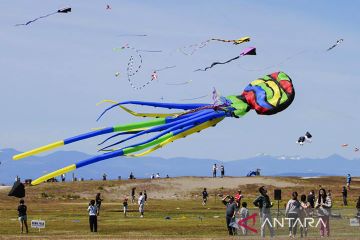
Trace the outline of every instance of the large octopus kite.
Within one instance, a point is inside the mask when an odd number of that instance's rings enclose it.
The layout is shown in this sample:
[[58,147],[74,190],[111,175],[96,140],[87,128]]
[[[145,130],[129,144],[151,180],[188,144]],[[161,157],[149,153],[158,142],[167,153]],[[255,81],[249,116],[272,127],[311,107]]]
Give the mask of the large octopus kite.
[[[105,128],[59,141],[14,156],[13,159],[16,160],[78,141],[109,133],[119,132],[99,144],[102,144],[112,138],[121,135],[132,135],[124,139],[99,150],[110,151],[110,152],[81,161],[45,175],[33,181],[31,185],[36,185],[49,179],[74,170],[97,162],[116,157],[123,156],[139,157],[150,153],[176,140],[215,125],[227,117],[233,117],[238,118],[246,114],[249,110],[254,109],[259,115],[270,115],[275,114],[287,108],[293,101],[295,93],[292,81],[288,75],[283,72],[276,72],[258,79],[250,83],[240,95],[232,95],[225,97],[221,97],[219,102],[212,104],[185,104],[131,101],[120,102],[114,104],[103,112],[99,118],[106,112],[111,109],[118,106],[129,113],[136,116],[149,117],[156,118],[151,120],[110,127]],[[123,106],[128,104],[148,106],[172,109],[180,109],[185,111],[177,113],[136,113]],[[109,148],[145,134],[159,132],[156,136],[142,142],[117,149],[109,149]],[[108,103],[113,101],[106,100]]]

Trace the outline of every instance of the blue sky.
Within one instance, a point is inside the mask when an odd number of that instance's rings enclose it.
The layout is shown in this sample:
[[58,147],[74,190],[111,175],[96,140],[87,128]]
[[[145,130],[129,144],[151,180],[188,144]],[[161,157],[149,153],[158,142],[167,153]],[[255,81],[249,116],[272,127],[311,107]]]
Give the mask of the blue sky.
[[[360,35],[358,25],[360,18],[357,12],[360,4],[356,2],[332,1],[35,1],[0,1],[0,47],[1,83],[0,106],[1,112],[0,137],[0,148],[13,148],[23,151],[88,131],[93,128],[137,121],[137,119],[119,111],[114,111],[104,117],[101,122],[94,121],[105,107],[94,105],[103,99],[184,102],[180,100],[209,94],[214,87],[224,95],[239,94],[250,81],[269,73],[280,70],[286,72],[293,80],[296,91],[295,100],[289,108],[275,116],[259,116],[252,111],[241,119],[226,119],[216,127],[176,142],[154,153],[153,156],[172,157],[178,156],[227,160],[241,159],[263,153],[274,155],[297,155],[311,157],[322,157],[337,153],[349,158],[360,157],[351,149],[360,145],[358,134],[360,133],[358,108],[360,84],[358,76]],[[132,89],[125,78],[127,62],[132,52],[114,52],[112,48],[122,46],[127,43],[139,49],[162,50],[162,53],[143,53],[143,70],[133,80],[140,84],[148,80],[153,69],[175,64],[176,68],[160,72],[158,81],[139,91]],[[200,42],[213,37],[233,39],[250,35],[251,42],[239,46],[223,43],[213,43],[190,56],[184,56],[176,50],[180,47]],[[237,56],[245,46],[257,46],[257,56],[247,56],[226,65],[218,66],[206,72],[193,72],[198,68],[207,66],[214,61],[225,60]],[[71,6],[73,11],[68,14],[57,14],[24,27],[14,27],[15,24],[24,22],[66,6]],[[77,150],[96,155],[96,145],[102,137],[68,146],[63,150]],[[314,135],[313,143],[300,148],[294,141],[308,130]],[[342,37],[343,43],[329,52],[324,51]],[[190,80],[191,84],[180,86],[170,86],[165,83],[181,82]],[[147,37],[125,37],[120,34],[147,34]],[[189,102],[211,102],[211,97],[203,99]],[[351,148],[345,149],[339,146],[343,143],[349,143]],[[114,72],[120,72],[119,79],[114,76]],[[106,4],[111,5],[112,10],[106,10]]]

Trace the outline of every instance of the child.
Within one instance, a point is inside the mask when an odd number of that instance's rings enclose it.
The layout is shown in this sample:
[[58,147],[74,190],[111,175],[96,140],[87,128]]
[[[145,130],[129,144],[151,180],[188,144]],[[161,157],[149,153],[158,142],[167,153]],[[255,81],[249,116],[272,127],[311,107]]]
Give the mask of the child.
[[23,227],[25,224],[26,232],[27,233],[28,233],[27,216],[27,207],[24,203],[24,201],[22,198],[18,207],[18,217],[20,224],[21,229],[21,233],[23,233]]
[[89,220],[90,228],[91,232],[97,232],[97,220],[98,210],[96,205],[95,204],[95,200],[91,200],[88,208],[89,216]]
[[[247,204],[246,202],[242,202],[242,208],[240,210],[240,218],[241,220],[246,218],[249,217],[249,210],[247,208]],[[243,235],[247,235],[247,230],[246,228],[241,226],[242,233]],[[247,221],[245,221],[244,223],[246,226],[247,222]]]
[[124,216],[126,217],[127,216],[128,204],[128,198],[126,197],[123,202],[123,208]]
[[206,188],[205,187],[202,193],[202,196],[203,200],[202,205],[205,206],[207,202],[208,197],[208,193]]

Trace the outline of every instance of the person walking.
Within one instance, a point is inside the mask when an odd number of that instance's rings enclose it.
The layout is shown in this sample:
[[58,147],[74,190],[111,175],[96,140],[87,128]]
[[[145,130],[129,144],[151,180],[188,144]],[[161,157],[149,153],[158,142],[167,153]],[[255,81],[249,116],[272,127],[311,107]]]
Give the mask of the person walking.
[[332,201],[330,196],[326,194],[325,188],[321,188],[319,191],[318,198],[316,202],[315,208],[317,209],[319,218],[323,221],[320,224],[320,236],[323,237],[326,235],[328,238],[330,235],[330,224],[329,220],[331,213]]
[[343,186],[342,191],[343,205],[346,206],[348,205],[347,200],[347,190],[346,186]]
[[28,233],[27,216],[27,205],[26,207],[25,202],[22,198],[19,203],[18,210],[17,208],[18,214],[18,219],[20,223],[21,234],[22,232],[23,234],[24,227],[25,225],[26,233]]
[[127,216],[128,206],[128,199],[126,196],[123,202],[123,211],[125,218]]
[[215,163],[212,168],[213,179],[214,178],[216,178],[217,166]]
[[140,215],[141,218],[145,217],[144,216],[144,209],[145,201],[145,197],[142,193],[141,191],[139,194],[138,202]]
[[101,194],[99,193],[97,193],[95,200],[98,213],[98,216],[100,211],[102,201],[104,200],[101,198]]
[[259,188],[260,195],[255,199],[253,203],[255,206],[259,208],[259,212],[261,229],[261,237],[265,237],[265,229],[266,225],[268,226],[270,233],[271,237],[274,237],[275,233],[273,227],[270,223],[272,223],[271,211],[270,210],[273,205],[270,200],[269,196],[267,195],[267,191],[265,187],[266,186],[263,186]]
[[347,183],[347,187],[350,191],[350,186],[352,179],[350,174],[347,174],[346,183]]
[[300,211],[299,216],[301,224],[300,229],[301,237],[305,236],[306,237],[307,237],[308,227],[307,228],[307,223],[305,219],[309,216],[309,209],[311,208],[310,204],[306,201],[306,196],[304,193],[300,198]]
[[202,200],[202,205],[205,206],[207,202],[208,198],[208,193],[206,188],[204,188],[202,194],[203,202]]
[[95,204],[95,200],[91,200],[89,205],[88,208],[89,217],[90,231],[93,232],[97,232],[97,223],[98,209],[96,205]]
[[[226,224],[228,231],[229,235],[234,236],[236,231],[234,227],[231,226],[231,222],[236,212],[236,204],[234,200],[234,197],[232,196],[226,195],[222,200],[223,203],[226,207]],[[226,200],[229,199],[228,201]]]
[[300,207],[301,205],[297,198],[298,197],[298,193],[297,192],[293,192],[292,194],[292,198],[288,201],[287,206],[286,204],[285,216],[290,219],[289,224],[289,237],[295,238],[297,231],[297,222],[299,218]]
[[135,193],[136,187],[133,187],[131,190],[131,202],[134,203],[135,201]]
[[221,174],[221,178],[223,178],[225,175],[225,170],[223,165],[221,165],[220,170]]

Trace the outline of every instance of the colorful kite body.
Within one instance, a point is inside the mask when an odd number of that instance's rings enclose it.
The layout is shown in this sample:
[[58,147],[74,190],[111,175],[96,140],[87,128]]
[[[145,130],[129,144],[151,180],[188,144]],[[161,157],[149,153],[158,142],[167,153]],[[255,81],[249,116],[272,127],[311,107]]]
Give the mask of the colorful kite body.
[[45,18],[58,13],[67,13],[71,12],[71,8],[63,8],[61,9],[60,9],[55,12],[42,16],[39,17],[34,19],[22,24],[17,24],[14,26],[25,26],[30,24],[42,18]]
[[[169,103],[130,101],[121,102],[114,104],[108,108],[100,115],[99,120],[108,110],[118,107],[135,116],[153,118],[151,120],[109,127],[55,142],[48,145],[25,152],[14,156],[13,159],[16,160],[72,143],[97,136],[112,133],[117,133],[105,139],[100,145],[101,145],[119,136],[128,136],[128,137],[104,147],[101,150],[110,152],[81,161],[43,176],[33,181],[32,184],[35,185],[45,181],[48,179],[62,174],[97,162],[116,157],[124,156],[139,157],[150,153],[176,140],[201,131],[207,128],[214,126],[227,117],[233,117],[238,118],[243,116],[253,108],[259,115],[272,115],[284,110],[292,103],[295,95],[295,91],[290,77],[283,72],[276,72],[258,79],[250,83],[240,95],[232,95],[225,97],[219,97],[220,101],[215,104],[194,103],[190,104]],[[174,113],[137,113],[124,106],[129,104],[181,110],[180,112]],[[112,148],[131,140],[150,133],[155,133],[155,136],[141,142],[116,149]]]

